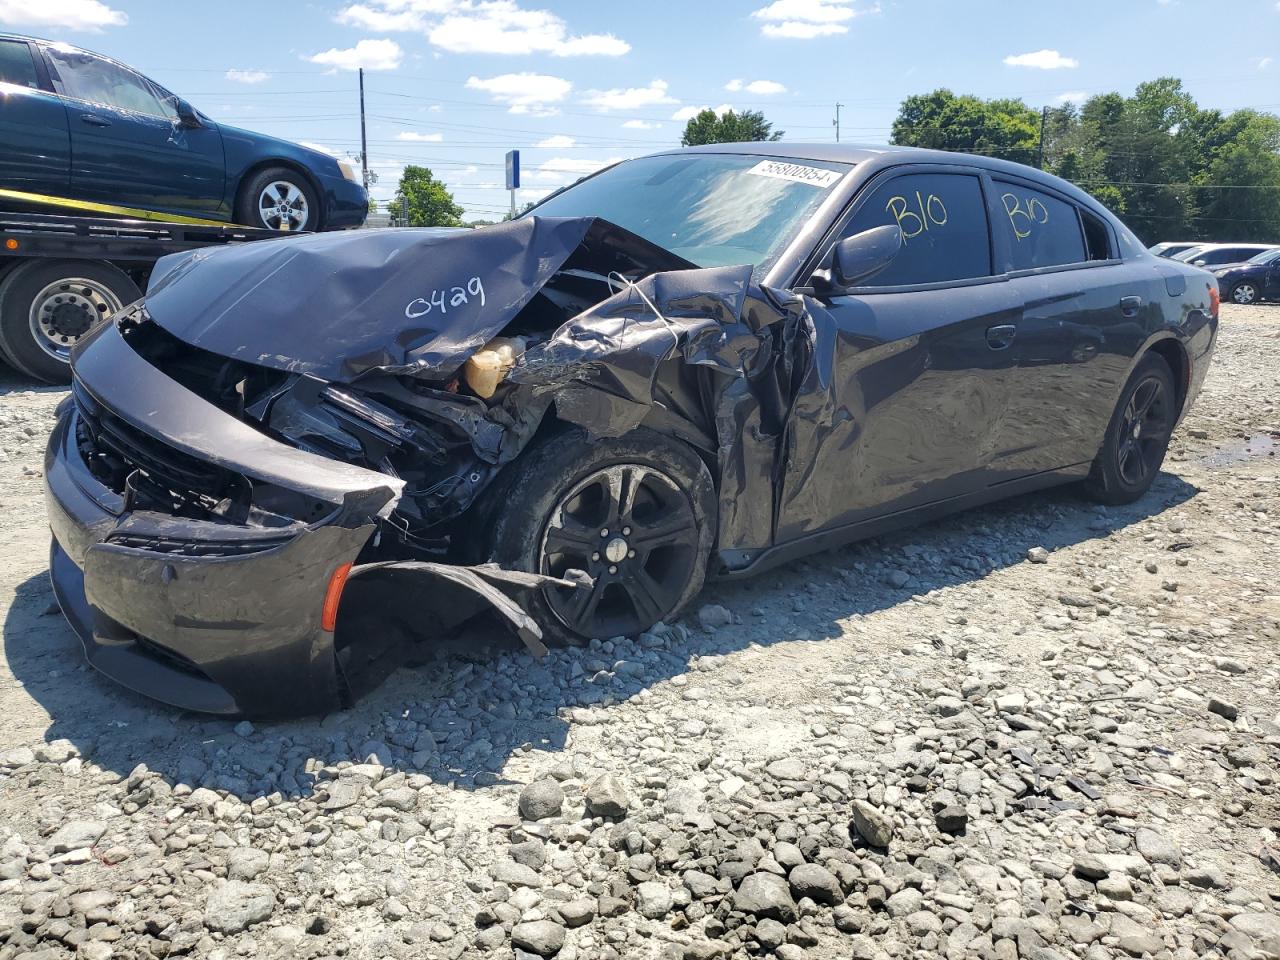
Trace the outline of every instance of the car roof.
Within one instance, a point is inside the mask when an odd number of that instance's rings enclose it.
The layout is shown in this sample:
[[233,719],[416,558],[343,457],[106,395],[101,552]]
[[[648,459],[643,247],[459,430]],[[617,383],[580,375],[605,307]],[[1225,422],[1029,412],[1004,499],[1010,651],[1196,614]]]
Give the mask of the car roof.
[[1276,244],[1245,242],[1240,243],[1222,242],[1198,244],[1195,249],[1205,251],[1229,248],[1256,249],[1260,251],[1272,249],[1277,246]]

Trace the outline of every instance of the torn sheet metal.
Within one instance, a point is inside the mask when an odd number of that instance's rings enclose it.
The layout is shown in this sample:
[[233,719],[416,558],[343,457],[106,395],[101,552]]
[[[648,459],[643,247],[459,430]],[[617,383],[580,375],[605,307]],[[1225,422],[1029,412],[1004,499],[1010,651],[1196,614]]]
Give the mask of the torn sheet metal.
[[551,278],[577,254],[589,256],[599,270],[627,275],[690,266],[686,261],[606,221],[593,218],[525,218],[476,230],[408,229],[330,233],[295,238],[286,244],[248,244],[211,248],[162,259],[145,299],[150,317],[179,339],[225,357],[346,384],[371,373],[420,376],[447,381],[468,357],[505,328]]

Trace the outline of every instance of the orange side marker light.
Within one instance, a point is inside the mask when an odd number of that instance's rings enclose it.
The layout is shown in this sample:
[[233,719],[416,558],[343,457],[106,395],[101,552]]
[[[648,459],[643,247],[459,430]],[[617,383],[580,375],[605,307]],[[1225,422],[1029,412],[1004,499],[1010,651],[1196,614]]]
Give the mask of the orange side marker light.
[[335,631],[340,599],[352,566],[351,561],[337,567],[330,578],[326,591],[322,608],[321,627],[326,631],[331,632]]
[[15,238],[7,238],[4,243],[5,249],[9,251],[16,251],[19,247],[19,241]]

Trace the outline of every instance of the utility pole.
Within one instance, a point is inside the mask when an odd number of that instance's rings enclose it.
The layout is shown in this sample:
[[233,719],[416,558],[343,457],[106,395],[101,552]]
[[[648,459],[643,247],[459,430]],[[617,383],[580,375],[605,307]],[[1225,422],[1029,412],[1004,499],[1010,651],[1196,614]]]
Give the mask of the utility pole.
[[362,181],[367,192],[369,187],[365,111],[364,83],[363,78],[363,68],[359,68],[360,125],[361,129],[361,147]]
[[835,106],[835,116],[833,121],[833,125],[835,129],[835,141],[840,143],[840,111],[842,104],[836,101]]
[[1042,170],[1044,169],[1044,144],[1048,109],[1047,105],[1042,108],[1039,143],[1037,154],[1037,167]]

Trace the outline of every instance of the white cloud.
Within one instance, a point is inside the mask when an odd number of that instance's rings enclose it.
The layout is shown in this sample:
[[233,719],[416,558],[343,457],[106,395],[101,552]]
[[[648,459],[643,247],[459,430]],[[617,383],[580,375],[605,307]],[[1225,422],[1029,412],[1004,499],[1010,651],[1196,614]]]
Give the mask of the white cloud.
[[429,142],[434,143],[443,141],[443,135],[437,132],[433,133],[424,133],[412,131],[401,131],[396,134],[396,139],[400,141],[411,142]]
[[638,129],[642,130],[655,129],[660,129],[663,124],[639,119],[628,119],[621,124],[622,127],[628,129]]
[[1082,103],[1088,99],[1088,94],[1083,91],[1068,91],[1058,95],[1055,99],[1058,104],[1074,103],[1077,104]]
[[573,138],[566,135],[553,135],[542,140],[535,145],[537,148],[548,149],[568,149],[574,147],[576,142]]
[[247,84],[255,84],[260,83],[268,79],[270,74],[266,72],[258,70],[243,70],[234,68],[226,71],[225,78],[235,82]]
[[848,33],[847,22],[860,15],[879,12],[879,3],[864,9],[855,8],[853,0],[776,0],[766,6],[753,11],[752,17],[763,21],[761,31],[764,36],[772,38],[805,39]]
[[542,163],[528,175],[527,180],[559,184],[566,184],[619,161],[622,158],[616,157],[605,159],[579,159],[560,157],[555,157]]
[[743,91],[758,95],[772,95],[785,93],[787,89],[782,83],[770,80],[756,80],[745,82],[739,79],[734,79],[725,84],[725,89],[731,92]]
[[354,47],[345,49],[335,48],[304,58],[311,62],[343,70],[354,71],[360,68],[373,71],[392,70],[399,66],[404,53],[398,45],[390,39],[362,39]]
[[334,19],[339,23],[374,32],[409,31],[417,31],[426,29],[427,23],[420,12],[410,8],[395,10],[386,8],[380,9],[362,4],[354,4],[341,10]]
[[662,80],[654,80],[647,87],[617,88],[603,91],[597,90],[589,91],[582,101],[601,110],[634,110],[649,106],[678,103],[677,100],[669,95],[667,82]]
[[563,100],[573,88],[571,82],[560,77],[530,73],[500,74],[490,78],[470,77],[465,84],[467,88],[487,92],[497,102],[507,104],[510,112],[518,114],[527,113],[540,116],[549,116],[558,111],[551,105]]
[[1022,54],[1006,56],[1003,61],[1007,66],[1024,67],[1047,70],[1069,68],[1074,68],[1078,66],[1078,61],[1072,58],[1064,56],[1054,49],[1040,49],[1042,50]]
[[105,27],[125,25],[128,21],[128,15],[97,0],[0,0],[0,24],[12,27],[42,26],[71,31],[98,32]]
[[[549,10],[521,8],[514,0],[453,0],[445,17],[428,28],[427,37],[433,45],[452,53],[488,53],[522,55],[545,53],[563,57],[588,55],[621,56],[631,49],[629,44],[611,34],[572,35],[564,20]],[[376,0],[385,6],[390,0]]]
[[1256,58],[1256,65],[1259,70],[1265,70],[1269,68],[1274,61],[1273,57],[1269,56]]

